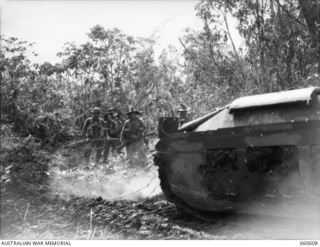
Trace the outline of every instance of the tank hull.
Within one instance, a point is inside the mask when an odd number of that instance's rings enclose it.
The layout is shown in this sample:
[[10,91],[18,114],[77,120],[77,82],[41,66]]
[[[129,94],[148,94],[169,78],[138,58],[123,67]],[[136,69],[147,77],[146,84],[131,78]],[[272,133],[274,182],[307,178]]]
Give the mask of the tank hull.
[[169,199],[179,206],[192,213],[197,212],[202,215],[219,212],[245,213],[274,216],[291,217],[303,216],[303,218],[320,219],[320,161],[319,157],[320,143],[320,121],[314,119],[313,121],[289,122],[283,123],[227,128],[212,131],[194,132],[181,132],[171,134],[161,139],[156,146],[157,151],[155,162],[159,167],[159,173],[162,189]]

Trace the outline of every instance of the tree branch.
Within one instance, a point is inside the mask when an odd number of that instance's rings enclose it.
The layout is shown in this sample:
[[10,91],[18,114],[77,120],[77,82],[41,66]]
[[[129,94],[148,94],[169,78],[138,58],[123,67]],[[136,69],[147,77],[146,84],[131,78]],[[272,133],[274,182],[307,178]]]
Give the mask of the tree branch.
[[155,87],[155,83],[153,83],[153,85],[151,87],[143,96],[139,97],[140,98],[137,104],[136,103],[136,108],[138,108],[146,96],[148,96],[152,91]]
[[181,44],[184,48],[186,52],[190,55],[192,59],[204,73],[207,73],[207,69],[200,63],[191,51],[189,51],[189,50],[186,46],[179,37],[179,40]]
[[203,69],[203,66],[202,66],[194,55],[186,46],[182,41],[180,37],[179,39],[179,43],[180,42],[184,49],[191,57],[196,63],[197,65]]
[[305,27],[306,27],[308,26],[304,23],[300,21],[300,20],[293,16],[292,15],[282,4],[280,4],[279,0],[275,0],[275,1],[280,8],[285,12],[286,12],[288,16],[301,25]]
[[245,84],[246,78],[246,77],[244,73],[243,72],[243,66],[241,62],[240,58],[235,46],[232,38],[231,35],[227,19],[226,13],[225,11],[223,12],[222,13],[224,20],[228,35],[229,38],[231,42],[233,49],[233,50],[235,54],[237,59],[238,65],[240,68],[240,72],[242,76],[243,81]]

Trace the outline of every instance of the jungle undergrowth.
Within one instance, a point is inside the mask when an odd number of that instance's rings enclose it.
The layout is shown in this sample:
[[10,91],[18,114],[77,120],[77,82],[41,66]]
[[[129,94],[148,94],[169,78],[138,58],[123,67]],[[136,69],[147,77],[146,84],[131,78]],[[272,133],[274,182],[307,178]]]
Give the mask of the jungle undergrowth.
[[[62,147],[57,148],[55,152],[51,152],[42,148],[40,143],[36,143],[32,138],[21,140],[17,139],[3,141],[5,148],[1,150],[1,161],[5,164],[1,169],[1,190],[2,194],[1,207],[1,236],[5,238],[18,239],[56,238],[83,239],[100,237],[107,238],[111,233],[100,227],[94,234],[90,220],[91,215],[86,215],[84,220],[80,223],[77,217],[73,219],[74,213],[70,213],[70,208],[73,208],[73,204],[81,203],[85,206],[81,212],[90,212],[90,207],[86,208],[86,202],[96,198],[105,199],[109,201],[122,200],[128,200],[129,209],[134,200],[144,200],[158,194],[160,191],[156,168],[151,166],[151,155],[148,156],[149,162],[148,166],[143,168],[130,168],[127,161],[120,157],[111,156],[109,164],[84,164],[81,150],[75,150]],[[112,233],[112,239],[117,238],[119,234]]]

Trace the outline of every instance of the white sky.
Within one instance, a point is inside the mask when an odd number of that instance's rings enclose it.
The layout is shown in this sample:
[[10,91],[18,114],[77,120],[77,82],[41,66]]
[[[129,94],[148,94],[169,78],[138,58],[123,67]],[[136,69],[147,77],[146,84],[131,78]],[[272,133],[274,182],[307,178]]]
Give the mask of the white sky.
[[144,0],[140,1],[128,0],[113,0],[87,1],[71,0],[67,1],[51,0],[34,1],[26,0],[22,1],[16,0],[0,0],[1,12],[1,34],[8,36],[18,37],[20,39],[35,43],[34,50],[40,55],[33,61],[40,62],[47,61],[52,62],[56,62],[60,60],[56,55],[57,52],[61,51],[64,43],[74,41],[78,44],[84,43],[87,39],[87,34],[90,28],[97,24],[104,26],[106,29],[116,27],[126,33],[134,36],[149,37],[156,31],[159,38],[157,50],[161,50],[169,44],[180,46],[177,38],[183,34],[183,29],[190,27],[196,29],[201,29],[201,22],[196,16],[195,8],[196,0]]

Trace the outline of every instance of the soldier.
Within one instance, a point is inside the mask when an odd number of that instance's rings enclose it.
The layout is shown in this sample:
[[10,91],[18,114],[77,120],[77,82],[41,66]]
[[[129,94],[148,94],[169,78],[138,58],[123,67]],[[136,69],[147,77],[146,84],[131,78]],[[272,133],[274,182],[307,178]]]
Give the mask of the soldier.
[[105,126],[107,130],[107,132],[108,136],[112,139],[106,141],[104,147],[104,151],[103,160],[106,164],[108,161],[108,155],[111,147],[114,151],[120,144],[121,146],[121,141],[120,141],[118,133],[119,133],[117,121],[114,121],[113,116],[111,112],[107,112],[105,116],[104,115]]
[[116,113],[114,116],[113,120],[117,122],[118,128],[118,137],[120,138],[121,133],[124,123],[125,122],[121,119],[121,115],[120,113]]
[[104,121],[100,117],[101,112],[100,108],[96,107],[92,109],[93,117],[89,117],[85,122],[82,132],[82,137],[87,136],[88,139],[91,140],[91,147],[85,150],[85,157],[87,165],[90,161],[90,157],[92,152],[92,148],[96,150],[96,155],[95,160],[97,164],[100,160],[104,142],[103,140],[96,140],[105,136],[105,130],[104,125],[105,125]]
[[135,110],[131,110],[131,111],[127,113],[128,118],[129,118],[124,124],[121,134],[121,140],[126,146],[127,158],[128,158],[131,165],[135,165],[136,164],[135,157],[134,157],[137,152],[138,158],[137,162],[138,160],[142,166],[145,165],[146,161],[146,154],[144,148],[144,133],[146,129],[145,123],[138,117],[142,114],[140,112]]
[[177,111],[179,114],[180,122],[179,126],[181,126],[185,123],[189,121],[190,121],[188,112],[189,108],[184,104],[181,103],[180,105],[180,109],[177,110]]

